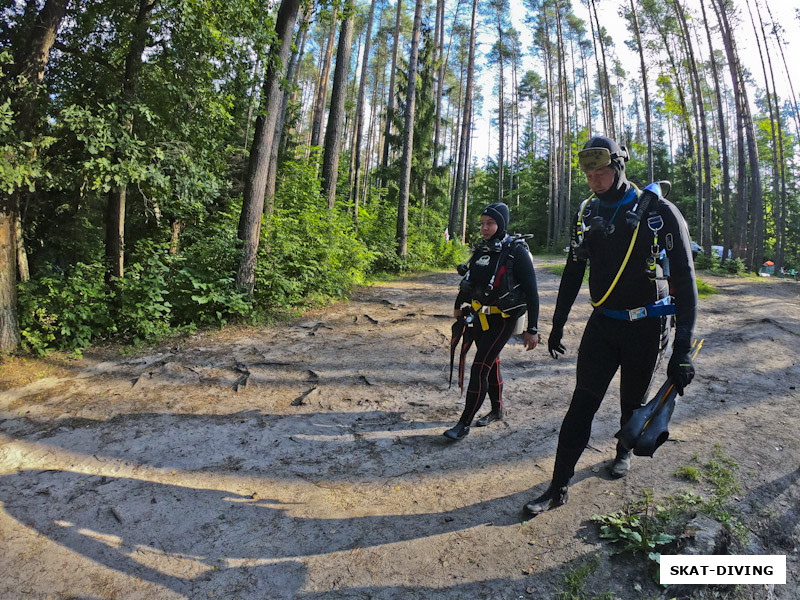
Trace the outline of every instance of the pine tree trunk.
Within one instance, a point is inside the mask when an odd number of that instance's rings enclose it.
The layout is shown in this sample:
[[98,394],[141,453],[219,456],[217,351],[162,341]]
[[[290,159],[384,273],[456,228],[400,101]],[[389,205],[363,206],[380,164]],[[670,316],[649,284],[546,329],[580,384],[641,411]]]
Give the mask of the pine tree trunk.
[[643,85],[645,122],[645,128],[647,151],[648,182],[654,181],[653,152],[652,129],[650,110],[649,90],[647,72],[638,18],[633,0],[630,0],[632,17],[633,17],[634,31],[635,37],[640,58],[641,80]]
[[[383,138],[383,154],[381,162],[381,166],[384,173],[388,166],[390,146],[389,139],[394,113],[395,78],[400,40],[400,29],[402,10],[402,0],[397,0],[397,8],[394,32],[394,37],[390,75],[390,82],[387,103],[385,127]],[[387,182],[384,177],[380,186],[386,188]]]
[[408,214],[410,183],[412,163],[417,71],[421,26],[423,0],[416,0],[415,12],[408,68],[408,85],[404,126],[404,140],[398,199],[397,232],[397,255],[402,259],[407,258],[408,244]]
[[310,145],[316,147],[322,143],[322,125],[324,117],[328,86],[330,77],[330,70],[336,37],[336,26],[338,9],[334,7],[331,19],[331,27],[320,73],[315,98],[312,122],[312,128]]
[[356,108],[355,123],[355,139],[353,151],[353,167],[351,171],[349,188],[353,191],[352,198],[354,199],[353,216],[355,226],[358,227],[359,198],[360,194],[359,181],[359,174],[361,166],[361,155],[364,103],[365,105],[366,84],[368,72],[369,57],[371,46],[372,29],[376,0],[371,0],[369,16],[368,16],[365,42]]
[[273,214],[277,175],[279,158],[283,149],[285,149],[286,137],[285,126],[287,109],[291,90],[295,83],[299,62],[302,57],[308,29],[308,21],[313,4],[309,4],[301,20],[293,47],[295,48],[288,65],[285,80],[285,86],[281,93],[281,102],[277,117],[270,155],[265,191],[264,214],[269,215]]
[[[728,143],[725,122],[725,113],[723,109],[722,95],[719,83],[719,78],[715,56],[712,50],[710,54],[712,73],[714,82],[721,142],[722,174],[723,227],[723,251],[721,256],[725,257],[732,245],[731,230],[730,189],[730,179],[728,151]],[[709,48],[713,48],[712,40],[703,0],[700,1]],[[710,239],[708,243],[709,247],[704,249],[706,256],[711,257]]]
[[236,287],[252,294],[255,282],[255,272],[260,235],[269,159],[272,148],[278,111],[281,101],[280,82],[284,74],[292,43],[292,34],[297,17],[300,0],[282,0],[276,19],[276,37],[270,52],[262,95],[261,113],[257,118],[251,150],[239,224],[239,234],[244,244],[244,254],[240,262],[236,276]]
[[322,195],[326,198],[329,209],[335,204],[339,157],[342,136],[342,126],[344,121],[345,103],[350,65],[354,20],[352,3],[348,1],[345,6],[345,17],[342,23],[337,51],[337,55],[329,116],[325,137],[325,143],[322,170]]
[[[467,79],[461,121],[461,131],[458,155],[454,197],[461,213],[461,219],[452,224],[451,235],[455,236],[456,227],[463,231],[466,218],[466,207],[461,208],[461,197],[464,192],[468,169],[468,144],[471,133],[471,124],[470,119],[474,89],[475,49],[477,29],[476,21],[478,0],[473,0],[470,33],[470,37],[467,70]],[[464,240],[463,232],[459,239]]]

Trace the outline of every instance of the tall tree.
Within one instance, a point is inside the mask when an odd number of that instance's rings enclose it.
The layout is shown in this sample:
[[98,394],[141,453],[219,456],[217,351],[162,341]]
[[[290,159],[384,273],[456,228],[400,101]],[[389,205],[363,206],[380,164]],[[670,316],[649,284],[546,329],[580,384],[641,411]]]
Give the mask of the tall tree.
[[[400,31],[402,11],[402,0],[397,0],[397,7],[394,30],[391,66],[390,71],[390,83],[387,96],[388,100],[386,111],[383,152],[381,163],[382,170],[385,172],[388,165],[389,157],[389,137],[391,133],[391,127],[393,119],[394,107],[395,85],[395,77],[397,65],[397,58],[400,42]],[[381,182],[381,187],[386,187],[387,183],[385,180]]]
[[725,114],[723,106],[723,96],[720,89],[719,76],[709,23],[705,9],[705,1],[700,1],[710,54],[712,74],[715,90],[720,141],[722,181],[721,190],[723,205],[723,248],[722,257],[727,256],[728,249],[732,247],[731,230],[730,189],[730,175],[727,132]]
[[470,30],[467,72],[467,80],[465,89],[461,123],[461,130],[453,197],[450,213],[449,230],[454,235],[466,218],[459,219],[460,199],[465,192],[468,168],[468,143],[471,131],[471,119],[474,88],[475,50],[477,27],[476,23],[478,0],[473,0]]
[[[138,9],[126,55],[123,83],[120,99],[120,111],[119,118],[121,126],[129,135],[132,131],[134,126],[134,117],[131,108],[136,96],[142,64],[142,58],[149,36],[149,18],[156,5],[156,1],[139,0]],[[112,188],[108,196],[106,211],[106,251],[107,277],[122,278],[124,273],[125,217],[127,194],[127,182],[123,181]],[[117,155],[115,162],[122,159]]]
[[325,108],[327,97],[327,93],[330,77],[330,70],[336,38],[338,6],[334,5],[331,15],[331,24],[326,47],[324,53],[321,58],[322,62],[317,85],[312,115],[312,126],[310,144],[312,146],[319,146],[322,142],[322,125],[324,118]]
[[711,182],[709,144],[704,100],[697,67],[698,62],[695,57],[691,36],[684,10],[679,0],[673,0],[683,35],[684,42],[688,56],[687,64],[691,80],[700,127],[700,136],[698,140],[698,157],[702,155],[702,167],[700,160],[697,161],[699,178],[698,185],[698,213],[701,218],[698,221],[698,233],[707,256],[711,256]]
[[[15,62],[10,69],[8,85],[17,136],[20,142],[30,144],[35,133],[37,117],[36,108],[39,97],[40,86],[46,70],[50,53],[70,0],[47,0],[41,10],[36,14],[32,29],[19,36],[24,47],[15,49]],[[19,332],[16,311],[17,260],[19,255],[24,258],[19,211],[19,189],[0,191],[0,352],[12,352],[19,346]],[[27,267],[26,257],[22,269]]]
[[[770,129],[772,140],[774,207],[773,214],[776,238],[775,259],[775,265],[777,269],[782,268],[784,263],[786,208],[786,192],[785,163],[780,106],[775,81],[771,55],[768,49],[768,41],[759,5],[756,0],[756,7],[762,36],[764,43],[764,53],[759,43],[759,52],[761,56],[762,68],[764,72],[765,87],[770,115]],[[764,54],[766,54],[769,67],[769,78],[764,63]],[[770,82],[772,86],[772,93],[774,97],[774,104],[770,99]],[[758,32],[755,36],[758,40]]]
[[280,82],[284,75],[292,43],[292,35],[299,10],[300,0],[282,0],[275,23],[275,40],[270,50],[262,95],[260,114],[257,119],[251,148],[241,214],[239,222],[239,235],[244,244],[244,251],[236,275],[236,287],[252,294],[255,283],[255,269],[261,230],[262,217],[270,156],[281,99]]
[[409,196],[412,162],[416,90],[417,68],[421,30],[421,23],[423,0],[416,0],[415,12],[409,60],[405,124],[403,135],[404,140],[398,200],[397,227],[397,252],[399,257],[405,260],[408,250],[408,216]]
[[322,192],[327,201],[329,208],[333,208],[335,202],[340,148],[343,135],[343,128],[348,80],[349,74],[354,21],[354,9],[352,0],[346,0],[344,14],[340,32],[328,124],[326,128],[325,141],[322,169]]
[[363,142],[362,136],[364,115],[364,109],[369,60],[371,48],[372,32],[376,0],[371,0],[369,15],[367,19],[367,25],[358,93],[355,117],[355,140],[352,151],[352,165],[349,178],[348,190],[354,202],[353,213],[354,224],[358,227],[358,220],[360,189],[360,181],[359,176],[361,165],[361,149]]
[[[744,165],[744,152],[740,150],[740,166],[738,174],[740,195],[737,214],[738,234],[738,246],[735,250],[737,256],[741,256],[743,249],[747,247],[747,261],[750,268],[754,269],[759,266],[763,250],[756,249],[762,236],[758,233],[762,226],[762,199],[759,160],[754,125],[745,86],[744,75],[728,13],[731,7],[722,0],[714,0],[714,4],[721,27],[721,31],[731,73],[738,122],[747,140],[747,155],[749,167],[750,195],[750,211],[747,210],[747,198],[745,194],[747,175]],[[748,216],[751,221],[751,236],[748,242],[747,235]]]
[[644,54],[644,50],[641,38],[641,31],[637,13],[635,7],[634,0],[630,0],[631,12],[630,12],[636,44],[640,59],[641,81],[643,86],[644,100],[645,124],[645,130],[647,150],[647,159],[648,181],[654,181],[653,158],[653,150],[652,127],[651,121],[649,89],[646,64]]

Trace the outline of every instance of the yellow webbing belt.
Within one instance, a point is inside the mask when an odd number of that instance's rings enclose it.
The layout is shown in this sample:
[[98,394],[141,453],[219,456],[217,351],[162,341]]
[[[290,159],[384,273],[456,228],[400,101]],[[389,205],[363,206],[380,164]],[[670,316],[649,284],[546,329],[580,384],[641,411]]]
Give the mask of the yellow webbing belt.
[[609,296],[615,287],[628,262],[638,235],[639,228],[641,223],[638,223],[632,237],[630,245],[619,270],[616,275],[610,287],[603,297],[597,302],[591,301],[592,306],[597,307],[601,305]]
[[[481,311],[484,305],[474,299],[472,302],[472,308],[475,310],[480,322],[482,330],[485,331],[489,329],[488,321],[485,313]],[[497,306],[491,305],[486,307],[489,311],[489,314],[500,314],[504,318],[508,318],[511,316],[503,312]]]

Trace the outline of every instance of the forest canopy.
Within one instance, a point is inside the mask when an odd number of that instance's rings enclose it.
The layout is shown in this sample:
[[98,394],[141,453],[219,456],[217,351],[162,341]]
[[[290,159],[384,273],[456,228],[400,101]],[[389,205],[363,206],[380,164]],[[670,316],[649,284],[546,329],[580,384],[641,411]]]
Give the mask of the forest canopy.
[[[582,3],[581,19],[565,0],[524,0],[525,22],[514,21],[509,1],[322,2],[234,0],[4,0],[0,32],[0,351],[80,350],[99,339],[156,340],[172,332],[239,321],[256,322],[346,293],[379,273],[451,267],[463,259],[482,205],[499,200],[511,206],[513,231],[533,233],[533,249],[563,254],[571,217],[589,191],[577,166],[577,151],[593,133],[613,136],[630,149],[629,176],[639,183],[665,178],[702,252],[702,266],[755,271],[768,259],[778,272],[800,269],[798,137],[800,113],[783,40],[800,22],[780,23],[765,0],[619,0],[617,18],[626,24],[627,39],[610,35],[592,0]],[[490,148],[477,148],[476,114],[490,100],[494,107]],[[746,27],[758,44],[758,69],[745,68],[737,38]],[[621,56],[637,57],[638,69],[626,73]],[[491,90],[479,86],[480,71],[491,74]],[[533,35],[525,48],[521,28]]]

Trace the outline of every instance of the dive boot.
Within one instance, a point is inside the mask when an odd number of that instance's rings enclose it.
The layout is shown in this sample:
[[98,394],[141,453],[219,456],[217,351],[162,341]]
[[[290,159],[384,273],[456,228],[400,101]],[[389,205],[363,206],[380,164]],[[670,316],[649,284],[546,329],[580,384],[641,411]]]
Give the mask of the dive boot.
[[497,411],[492,410],[491,412],[484,416],[478,419],[475,423],[475,427],[483,427],[488,425],[496,421],[501,421],[503,418],[503,410]]
[[555,493],[553,492],[554,488],[552,484],[547,491],[539,497],[524,506],[524,511],[527,515],[532,517],[565,504],[568,500],[568,486],[555,487]]
[[448,438],[455,440],[465,437],[469,434],[470,428],[469,426],[466,426],[459,422],[452,428],[444,432],[443,435]]
[[626,476],[630,468],[632,451],[618,450],[615,458],[610,468],[610,474],[612,478],[618,479]]

